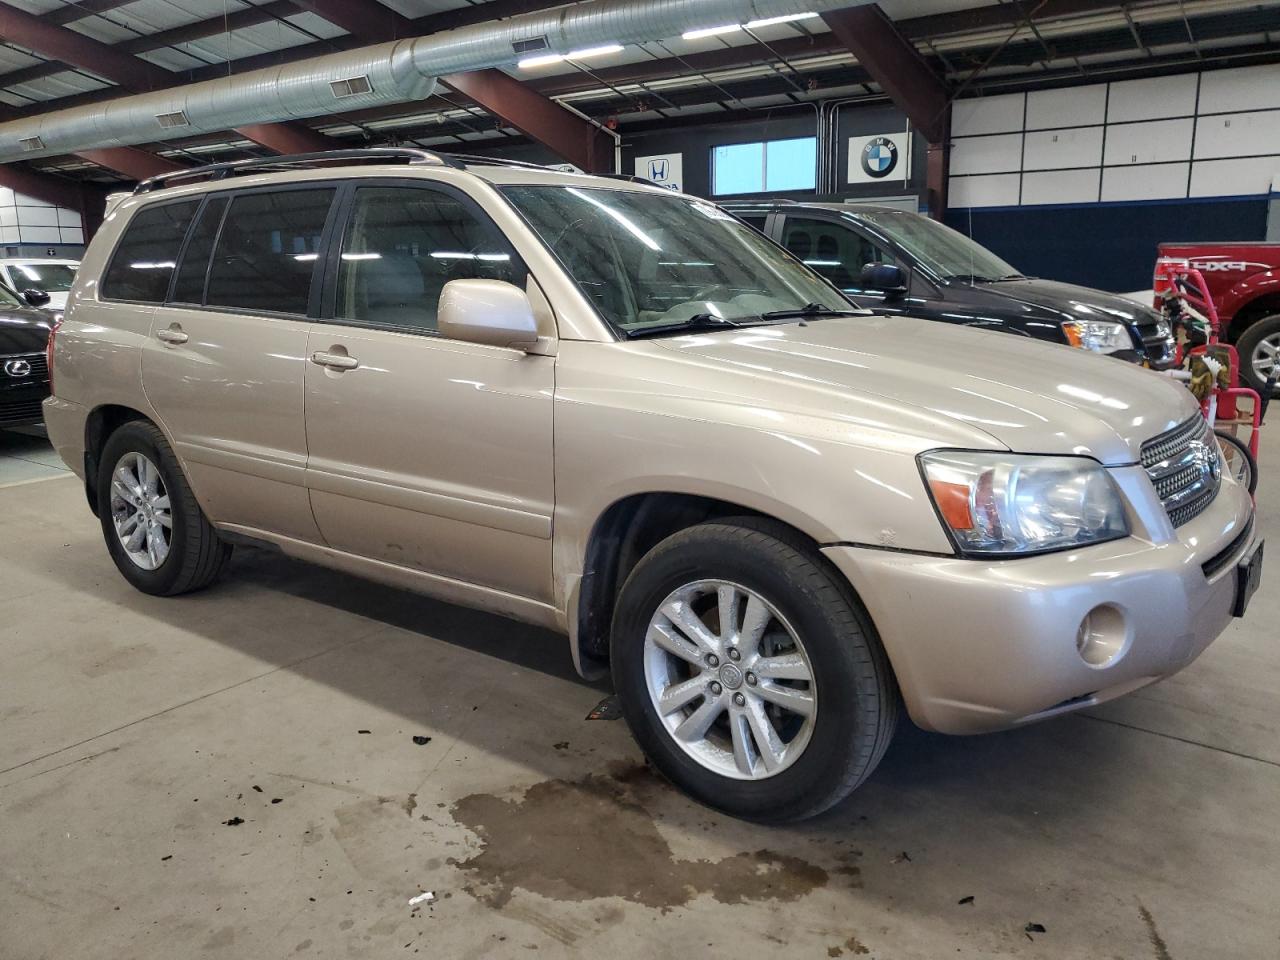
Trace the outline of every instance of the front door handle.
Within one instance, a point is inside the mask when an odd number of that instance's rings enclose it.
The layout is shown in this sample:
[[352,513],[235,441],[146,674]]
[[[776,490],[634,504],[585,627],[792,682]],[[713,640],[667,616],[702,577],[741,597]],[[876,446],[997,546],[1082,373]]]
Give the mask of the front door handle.
[[323,352],[316,352],[311,355],[311,362],[336,370],[349,370],[357,368],[359,364],[358,359],[348,355]]
[[158,330],[155,335],[160,340],[166,343],[175,345],[185,343],[189,340],[189,336],[177,324],[172,326]]

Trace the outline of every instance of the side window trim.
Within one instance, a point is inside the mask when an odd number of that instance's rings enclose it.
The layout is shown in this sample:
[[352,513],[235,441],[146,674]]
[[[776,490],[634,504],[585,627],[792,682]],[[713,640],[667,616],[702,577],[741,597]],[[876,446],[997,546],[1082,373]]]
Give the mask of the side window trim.
[[358,191],[362,188],[407,188],[436,193],[457,201],[481,224],[490,228],[509,254],[514,274],[524,278],[527,286],[528,267],[505,233],[471,195],[451,184],[415,178],[393,177],[367,177],[348,181],[345,190],[336,200],[334,207],[340,214],[340,219],[336,217],[328,248],[322,252],[323,268],[321,307],[311,318],[320,323],[438,338],[438,331],[337,316],[337,292],[341,254],[348,231],[352,225]]
[[[179,304],[185,307],[199,307],[204,305],[207,290],[209,270],[212,259],[212,254],[216,247],[227,212],[230,208],[230,196],[226,193],[206,193],[189,226],[183,239],[163,305]],[[223,208],[205,266],[204,277],[201,287],[201,297],[198,304],[176,301],[175,296],[178,280],[189,246],[207,208],[214,202],[223,197],[228,197],[228,202]]]
[[[188,195],[152,203],[142,204],[137,207],[128,221],[120,230],[109,258],[101,274],[97,295],[97,299],[101,302],[137,304],[149,306],[160,306],[167,302],[166,298],[159,301],[112,297],[105,296],[102,289],[102,282],[110,273],[120,252],[128,232],[140,215],[152,210],[188,202],[195,198]],[[180,251],[185,248],[186,243],[201,208],[202,204],[197,209],[186,229],[179,247]],[[166,291],[166,296],[172,288],[174,278],[172,275]],[[174,275],[179,261],[175,260]]]

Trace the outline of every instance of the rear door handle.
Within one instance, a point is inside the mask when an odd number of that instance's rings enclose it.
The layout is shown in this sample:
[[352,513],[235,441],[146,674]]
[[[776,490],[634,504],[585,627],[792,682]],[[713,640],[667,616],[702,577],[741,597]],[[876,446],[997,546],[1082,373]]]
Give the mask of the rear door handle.
[[355,358],[348,355],[323,352],[316,352],[311,355],[311,362],[336,370],[350,370],[358,367],[359,361]]
[[163,328],[157,331],[155,335],[159,340],[169,344],[181,344],[185,343],[189,340],[189,336],[176,324],[167,328]]

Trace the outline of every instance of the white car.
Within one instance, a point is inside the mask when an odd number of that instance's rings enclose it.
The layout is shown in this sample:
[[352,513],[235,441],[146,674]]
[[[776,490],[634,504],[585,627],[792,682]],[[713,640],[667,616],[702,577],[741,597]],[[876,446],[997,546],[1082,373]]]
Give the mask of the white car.
[[38,289],[49,294],[49,302],[41,305],[43,309],[60,312],[65,308],[67,297],[80,261],[68,259],[36,258],[0,258],[0,280],[11,289],[23,294],[30,289]]

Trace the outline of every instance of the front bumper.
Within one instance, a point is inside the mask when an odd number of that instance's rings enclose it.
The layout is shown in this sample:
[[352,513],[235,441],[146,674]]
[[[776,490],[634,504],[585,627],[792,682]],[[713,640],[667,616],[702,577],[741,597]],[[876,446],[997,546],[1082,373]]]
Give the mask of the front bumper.
[[[923,728],[954,734],[978,733],[1007,728],[1108,700],[1169,676],[1191,663],[1230,623],[1236,584],[1235,564],[1256,542],[1250,497],[1238,485],[1224,483],[1212,507],[1165,538],[1139,535],[1097,546],[1016,560],[983,561],[895,552],[856,546],[830,546],[822,550],[849,580],[868,609],[891,661],[912,719]],[[1077,633],[1087,613],[1105,604],[1122,614],[1124,644],[1116,658],[1102,666],[1090,666],[1077,651]]]

